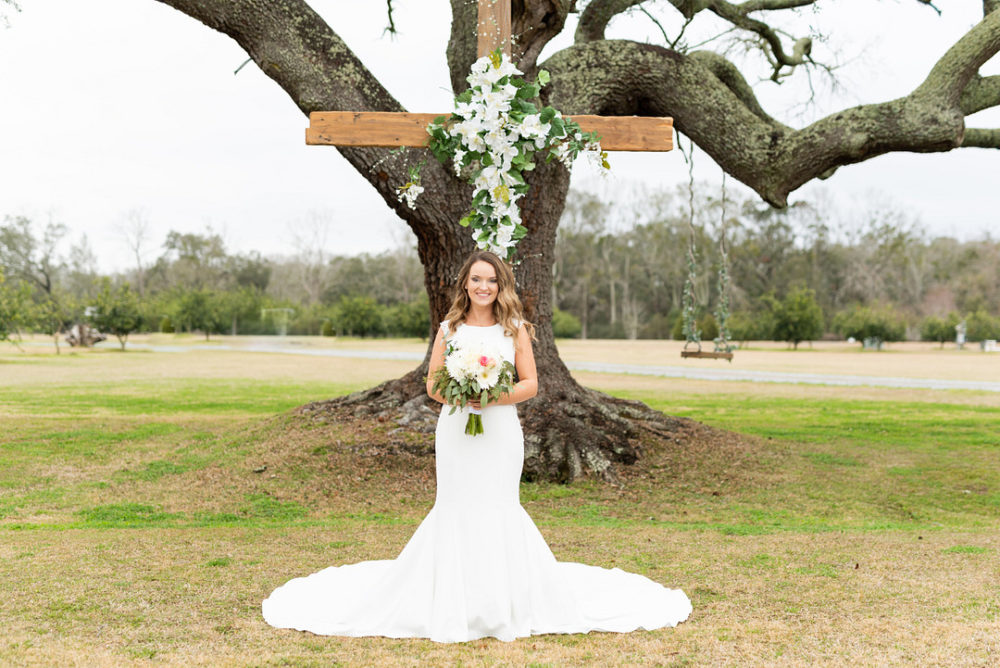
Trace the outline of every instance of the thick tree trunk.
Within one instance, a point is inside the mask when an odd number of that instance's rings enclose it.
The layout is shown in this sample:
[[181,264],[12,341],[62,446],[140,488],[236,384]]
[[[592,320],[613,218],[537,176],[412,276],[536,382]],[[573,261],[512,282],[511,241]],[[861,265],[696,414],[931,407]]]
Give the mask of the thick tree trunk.
[[[569,175],[557,162],[540,166],[530,175],[532,189],[524,200],[523,219],[530,232],[518,247],[519,264],[513,268],[528,320],[536,324],[537,341],[533,345],[539,380],[538,396],[518,406],[525,437],[525,478],[568,481],[590,472],[610,481],[616,480],[614,463],[632,464],[639,456],[638,441],[643,429],[661,434],[672,433],[678,423],[638,402],[615,399],[578,385],[559,356],[551,325],[552,303],[552,263],[558,222],[568,189]],[[304,414],[317,415],[348,412],[356,417],[373,416],[416,430],[433,431],[438,405],[426,396],[425,381],[431,348],[430,344],[422,364],[403,377],[346,397],[312,403],[300,409]],[[431,345],[439,322],[449,309],[457,268],[474,247],[468,235],[455,236],[453,220],[440,220],[435,233],[420,235],[418,249],[425,271],[425,285],[431,302],[432,320]],[[428,192],[422,196],[421,206],[444,204],[444,194]]]

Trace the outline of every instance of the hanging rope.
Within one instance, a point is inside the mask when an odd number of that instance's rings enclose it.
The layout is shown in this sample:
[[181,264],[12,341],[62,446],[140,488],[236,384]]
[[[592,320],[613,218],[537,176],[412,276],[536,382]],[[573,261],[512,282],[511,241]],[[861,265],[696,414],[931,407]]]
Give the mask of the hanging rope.
[[701,351],[700,332],[695,319],[695,312],[694,285],[696,278],[696,248],[695,243],[696,233],[694,225],[694,176],[693,167],[694,147],[693,140],[689,138],[689,148],[685,153],[682,143],[678,142],[679,147],[688,165],[689,176],[688,189],[688,217],[689,239],[687,258],[687,277],[684,285],[682,299],[683,333],[685,337],[685,351],[690,344],[696,346],[698,351]]
[[726,174],[723,170],[721,193],[721,219],[719,245],[720,263],[718,275],[719,283],[718,289],[719,295],[717,307],[714,313],[718,324],[718,335],[714,340],[716,352],[730,353],[732,349],[730,342],[731,336],[728,326],[729,316],[729,294],[730,282],[728,268],[727,225],[727,203]]

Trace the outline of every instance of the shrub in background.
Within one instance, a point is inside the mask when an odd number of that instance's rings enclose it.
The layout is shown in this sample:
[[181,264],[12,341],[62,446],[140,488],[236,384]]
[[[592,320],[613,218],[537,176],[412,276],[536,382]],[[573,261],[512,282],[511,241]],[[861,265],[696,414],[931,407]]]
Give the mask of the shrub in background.
[[904,317],[890,306],[866,306],[856,305],[848,309],[840,312],[833,319],[833,330],[845,338],[853,338],[859,341],[871,340],[877,342],[891,342],[903,340],[906,329],[906,325]]
[[582,331],[582,323],[578,317],[554,307],[552,318],[552,327],[555,338],[574,338],[579,336]]

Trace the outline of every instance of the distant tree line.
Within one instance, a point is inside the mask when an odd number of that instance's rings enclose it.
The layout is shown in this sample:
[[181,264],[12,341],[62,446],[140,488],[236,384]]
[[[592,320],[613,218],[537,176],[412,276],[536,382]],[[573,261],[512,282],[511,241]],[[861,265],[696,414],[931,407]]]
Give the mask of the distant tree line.
[[[801,204],[779,211],[754,200],[696,190],[632,192],[623,206],[587,192],[572,192],[559,229],[554,267],[553,326],[557,336],[591,338],[682,338],[681,299],[689,273],[686,255],[693,240],[696,260],[692,277],[701,339],[708,342],[717,335],[718,272],[725,247],[731,284],[729,327],[734,341],[775,340],[793,344],[825,338],[888,341],[919,339],[944,343],[955,339],[956,326],[964,322],[967,340],[1000,339],[1000,241],[988,237],[971,242],[930,236],[904,215],[879,209],[847,219],[824,206]],[[0,225],[0,341],[28,331],[59,337],[74,324],[87,323],[124,343],[131,332],[196,332],[209,338],[212,334],[266,334],[428,337],[430,322],[421,266],[413,247],[356,256],[328,255],[324,221],[319,216],[302,224],[296,234],[296,254],[282,257],[230,252],[219,234],[170,232],[160,248],[150,246],[148,222],[142,212],[132,210],[118,229],[130,251],[131,267],[115,274],[101,273],[85,236],[67,246],[67,227],[53,222],[41,226],[24,217],[6,217]]]
[[[718,329],[712,313],[717,303],[722,234],[724,228],[730,280],[731,317],[728,323],[735,341],[774,340],[795,344],[819,338],[954,341],[956,324],[965,321],[968,341],[1000,338],[1000,240],[959,241],[948,237],[931,238],[904,214],[878,209],[848,217],[827,207],[804,203],[780,211],[754,200],[730,196],[724,204],[719,193],[683,189],[626,196],[626,208],[587,192],[572,192],[559,229],[552,300],[559,311],[555,324],[562,334],[593,338],[682,338],[681,299],[688,272],[686,253],[692,238],[696,252],[694,289],[703,341],[713,339]],[[687,202],[692,193],[694,215]]]
[[119,339],[123,346],[131,332],[195,332],[208,338],[214,334],[266,335],[271,334],[427,337],[430,328],[427,298],[420,281],[422,270],[415,250],[404,249],[372,255],[328,257],[312,249],[292,257],[265,258],[258,253],[230,253],[219,234],[169,232],[155,260],[144,264],[142,243],[135,243],[136,266],[113,275],[100,274],[85,236],[63,253],[59,250],[68,230],[56,222],[40,227],[25,217],[6,217],[0,227],[0,340],[25,332],[50,334],[56,342],[74,324],[85,323]]

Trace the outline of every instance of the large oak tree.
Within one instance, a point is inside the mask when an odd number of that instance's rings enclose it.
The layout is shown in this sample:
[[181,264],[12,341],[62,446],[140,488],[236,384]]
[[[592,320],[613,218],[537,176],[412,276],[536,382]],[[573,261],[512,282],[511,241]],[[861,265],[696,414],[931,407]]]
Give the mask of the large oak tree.
[[[514,61],[531,77],[542,65],[552,74],[545,100],[567,114],[672,116],[676,125],[730,175],[747,185],[773,206],[783,207],[794,190],[843,166],[894,151],[933,152],[973,146],[1000,148],[1000,129],[966,128],[965,116],[1000,104],[1000,76],[980,76],[980,67],[1000,50],[1000,0],[983,0],[983,18],[942,55],[919,86],[902,98],[845,109],[797,130],[767,114],[737,66],[719,53],[605,38],[605,29],[613,17],[643,4],[642,0],[513,0]],[[522,297],[539,330],[536,354],[541,381],[539,396],[521,406],[526,438],[525,472],[529,476],[569,480],[587,471],[613,478],[615,462],[631,463],[638,457],[637,438],[642,430],[669,433],[672,421],[639,403],[613,399],[578,385],[559,358],[550,326],[552,266],[556,228],[568,193],[569,173],[558,162],[541,166],[530,175],[531,191],[523,200],[523,218],[530,234],[520,243],[516,273]],[[160,0],[234,39],[305,114],[319,110],[405,111],[336,33],[304,0]],[[339,148],[343,155],[411,228],[417,239],[434,323],[444,316],[458,266],[473,246],[467,231],[456,224],[469,205],[469,187],[431,159],[423,171],[424,193],[415,211],[398,203],[394,188],[407,180],[407,167],[422,158],[413,150],[402,159],[387,159],[388,148]],[[810,36],[791,39],[769,24],[769,16],[815,4],[820,0],[668,0],[682,22],[710,12],[763,52],[777,81],[795,68],[812,66]],[[312,410],[346,406],[359,415],[393,415],[423,402],[426,360],[406,376]],[[463,91],[467,72],[476,55],[476,2],[451,0],[452,26],[447,55],[453,89]],[[542,48],[564,29],[569,12],[581,12],[573,45],[538,63]]]

